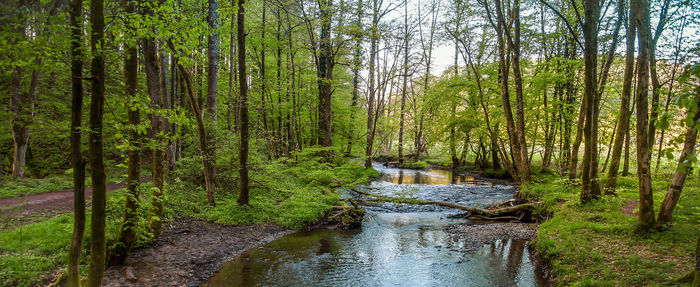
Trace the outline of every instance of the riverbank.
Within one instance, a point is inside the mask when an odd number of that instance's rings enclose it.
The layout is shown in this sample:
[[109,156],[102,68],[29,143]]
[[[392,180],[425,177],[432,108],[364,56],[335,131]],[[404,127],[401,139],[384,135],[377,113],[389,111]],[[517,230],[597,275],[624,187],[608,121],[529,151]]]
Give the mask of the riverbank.
[[[377,175],[376,171],[348,161],[326,162],[318,160],[305,160],[294,163],[271,163],[258,166],[258,170],[251,180],[250,206],[238,206],[236,200],[239,194],[227,190],[235,190],[236,183],[225,169],[221,170],[222,179],[216,197],[216,207],[206,204],[206,195],[196,178],[202,174],[194,159],[191,166],[183,166],[167,181],[163,220],[168,228],[155,242],[146,227],[151,208],[151,183],[141,184],[141,203],[138,208],[139,219],[137,233],[138,242],[132,255],[150,262],[155,254],[156,250],[172,250],[174,242],[181,240],[176,246],[202,245],[201,249],[193,249],[187,253],[194,256],[199,252],[209,260],[202,269],[190,268],[201,263],[195,257],[179,256],[179,251],[161,255],[174,260],[169,268],[175,268],[172,276],[182,276],[180,283],[196,284],[208,276],[204,268],[214,273],[220,263],[249,248],[274,239],[293,230],[316,224],[336,205],[340,205],[338,193],[333,190],[341,186],[338,182],[353,184],[366,182],[369,178]],[[72,224],[72,213],[66,209],[66,213],[52,214],[36,218],[32,223],[12,221],[18,224],[0,231],[0,286],[26,286],[47,285],[57,278],[65,279],[66,255],[71,242]],[[106,239],[109,250],[117,243],[124,210],[125,190],[121,189],[107,194]],[[89,248],[83,248],[82,266],[89,262]],[[228,237],[242,236],[243,241],[232,245]],[[89,247],[90,231],[87,227],[83,247]],[[143,280],[149,280],[148,272],[136,271]],[[86,226],[90,227],[90,211],[88,210]],[[212,249],[211,245],[222,245],[221,249]],[[205,240],[199,237],[210,234],[211,238]],[[120,271],[113,271],[119,274],[114,278],[125,275]]]
[[[540,182],[523,186],[521,192],[542,202],[538,211],[550,217],[539,226],[534,244],[536,252],[551,268],[550,276],[557,286],[576,284],[587,286],[647,286],[674,285],[673,280],[689,272],[694,264],[695,245],[700,229],[700,193],[700,181],[696,178],[687,180],[683,195],[674,214],[674,224],[662,232],[641,233],[637,232],[636,201],[638,197],[636,176],[629,176],[618,179],[617,196],[607,196],[586,205],[580,204],[578,197],[580,187],[570,184],[567,180],[551,177],[539,177]],[[668,180],[662,177],[654,178],[654,200],[657,210],[668,187]]]
[[227,261],[251,248],[267,243],[292,232],[294,230],[270,224],[259,224],[243,226],[228,226],[190,218],[178,218],[166,224],[165,229],[159,238],[151,245],[132,251],[123,264],[109,267],[105,272],[103,286],[194,286],[208,279],[220,268],[221,264]]

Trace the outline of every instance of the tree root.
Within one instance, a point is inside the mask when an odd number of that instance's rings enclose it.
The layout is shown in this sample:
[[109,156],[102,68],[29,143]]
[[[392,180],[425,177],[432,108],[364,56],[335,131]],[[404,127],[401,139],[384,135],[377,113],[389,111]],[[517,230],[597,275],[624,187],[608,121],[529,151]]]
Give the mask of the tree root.
[[370,199],[352,199],[358,202],[368,203],[389,202],[409,204],[420,205],[435,205],[468,211],[464,214],[455,217],[468,218],[472,217],[490,220],[503,220],[532,221],[532,212],[539,202],[530,202],[519,204],[515,204],[522,201],[516,200],[511,200],[495,205],[495,208],[489,209],[470,207],[448,202],[423,200],[417,199],[385,196],[369,193],[351,188],[350,190],[362,195],[373,197]]

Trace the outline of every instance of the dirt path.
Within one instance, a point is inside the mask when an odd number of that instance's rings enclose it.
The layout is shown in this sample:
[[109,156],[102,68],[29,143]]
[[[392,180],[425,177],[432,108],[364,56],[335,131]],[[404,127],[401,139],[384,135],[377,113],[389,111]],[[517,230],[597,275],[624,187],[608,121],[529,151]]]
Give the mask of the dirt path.
[[[46,214],[53,215],[71,211],[73,207],[73,187],[61,190],[47,193],[30,195],[21,197],[9,198],[0,199],[0,216],[15,217],[31,217],[38,214]],[[126,181],[115,183],[107,183],[107,192],[109,192],[123,188],[126,184]],[[92,187],[85,187],[86,200],[90,198],[92,193]],[[150,178],[142,178],[141,182],[150,181]]]
[[153,245],[134,250],[129,255],[123,265],[113,266],[107,269],[105,273],[103,286],[196,286],[209,278],[220,268],[221,264],[249,249],[269,242],[293,231],[273,225],[227,226],[189,218],[180,218],[166,224],[165,231]]
[[629,216],[636,217],[637,215],[635,212],[636,207],[637,209],[638,201],[633,199],[628,199],[626,205],[622,207],[622,212],[627,215]]

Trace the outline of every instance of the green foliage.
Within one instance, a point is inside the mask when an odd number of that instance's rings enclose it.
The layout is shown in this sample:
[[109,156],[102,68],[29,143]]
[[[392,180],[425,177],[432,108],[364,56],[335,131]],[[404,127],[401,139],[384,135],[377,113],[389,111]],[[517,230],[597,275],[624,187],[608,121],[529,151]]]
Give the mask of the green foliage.
[[289,159],[282,159],[278,162],[261,166],[258,171],[252,175],[250,206],[239,206],[236,201],[238,197],[237,192],[219,192],[216,197],[217,205],[213,207],[205,206],[206,196],[201,187],[177,179],[171,188],[178,191],[171,194],[165,204],[170,213],[179,216],[189,216],[228,225],[242,225],[262,223],[272,223],[291,228],[299,228],[317,221],[334,206],[338,204],[339,196],[332,188],[366,182],[368,178],[379,175],[374,169],[366,169],[358,163],[346,162],[338,166],[314,160],[327,158],[315,156],[315,152],[310,152],[300,156],[308,160],[295,162],[293,166],[287,167],[282,163],[290,164]]
[[405,162],[400,166],[401,168],[416,169],[423,169],[429,167],[429,165],[427,162],[423,161],[409,161]]

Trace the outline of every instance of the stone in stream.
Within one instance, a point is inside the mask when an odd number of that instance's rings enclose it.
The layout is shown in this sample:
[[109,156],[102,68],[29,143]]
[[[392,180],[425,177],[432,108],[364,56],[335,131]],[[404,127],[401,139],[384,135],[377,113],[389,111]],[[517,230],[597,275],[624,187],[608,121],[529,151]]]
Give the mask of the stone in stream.
[[357,206],[348,208],[341,211],[337,214],[329,216],[328,222],[332,224],[337,224],[339,228],[347,230],[356,228],[361,227],[365,211],[362,207]]

